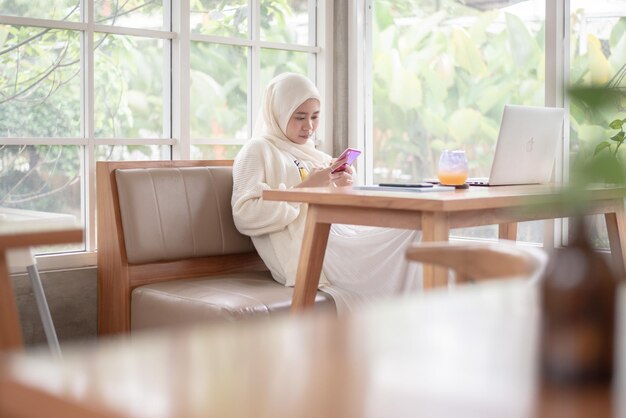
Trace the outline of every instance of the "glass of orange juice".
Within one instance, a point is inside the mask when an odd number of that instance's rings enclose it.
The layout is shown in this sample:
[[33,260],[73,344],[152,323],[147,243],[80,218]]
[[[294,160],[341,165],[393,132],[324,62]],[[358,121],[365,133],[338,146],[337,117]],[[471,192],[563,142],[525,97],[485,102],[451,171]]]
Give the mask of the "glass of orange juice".
[[437,175],[440,183],[443,185],[459,186],[465,184],[468,177],[468,162],[464,151],[460,150],[444,150],[441,155],[439,162]]

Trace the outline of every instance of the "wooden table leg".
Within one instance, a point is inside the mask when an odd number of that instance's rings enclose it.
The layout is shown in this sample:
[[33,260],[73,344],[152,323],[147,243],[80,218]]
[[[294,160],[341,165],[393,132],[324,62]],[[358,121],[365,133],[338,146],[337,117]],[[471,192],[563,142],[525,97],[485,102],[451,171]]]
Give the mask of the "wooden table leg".
[[517,237],[517,223],[509,223],[505,224],[499,224],[499,239],[505,239],[509,240],[516,241]]
[[[437,242],[448,241],[449,237],[449,223],[447,214],[439,212],[422,212],[422,242]],[[441,267],[425,264],[423,270],[423,285],[424,289],[428,289],[436,287],[445,287],[448,283],[448,269]]]
[[15,298],[10,279],[6,257],[6,253],[0,250],[0,351],[19,349],[23,347],[20,325]]
[[300,255],[294,291],[291,308],[291,312],[299,312],[307,308],[311,308],[314,304],[327,245],[330,228],[330,223],[318,223],[318,211],[317,207],[313,205],[309,205]]
[[619,210],[614,213],[609,213],[605,214],[605,219],[610,246],[613,263],[616,272],[622,279],[626,278],[626,214],[624,210],[624,204],[622,200]]

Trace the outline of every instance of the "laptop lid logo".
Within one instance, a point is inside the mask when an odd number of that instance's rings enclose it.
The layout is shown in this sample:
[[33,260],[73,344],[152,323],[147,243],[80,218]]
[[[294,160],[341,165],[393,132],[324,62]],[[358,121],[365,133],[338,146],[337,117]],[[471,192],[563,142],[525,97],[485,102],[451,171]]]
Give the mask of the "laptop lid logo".
[[534,137],[531,137],[529,141],[527,142],[526,147],[526,151],[529,153],[533,151]]

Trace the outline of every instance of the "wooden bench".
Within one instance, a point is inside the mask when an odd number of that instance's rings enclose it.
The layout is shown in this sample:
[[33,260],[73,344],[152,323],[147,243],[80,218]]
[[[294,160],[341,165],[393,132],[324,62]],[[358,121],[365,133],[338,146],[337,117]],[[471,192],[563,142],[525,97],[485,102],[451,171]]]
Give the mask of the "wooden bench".
[[[234,320],[251,317],[268,316],[289,310],[293,290],[274,281],[256,252],[249,237],[240,234],[235,228],[230,204],[232,191],[232,161],[217,160],[213,161],[97,162],[98,320],[98,334],[109,334],[162,326],[187,324],[196,321]],[[332,297],[320,291],[316,300],[322,305],[334,308]]]

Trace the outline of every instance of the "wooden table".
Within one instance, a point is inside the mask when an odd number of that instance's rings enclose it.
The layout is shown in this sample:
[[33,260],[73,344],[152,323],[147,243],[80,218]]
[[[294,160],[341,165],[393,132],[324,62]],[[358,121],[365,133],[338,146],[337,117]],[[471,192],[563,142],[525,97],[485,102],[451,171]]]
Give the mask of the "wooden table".
[[[338,320],[335,316],[320,312],[276,318],[133,335],[128,338],[65,348],[62,361],[44,353],[16,353],[0,357],[0,416],[16,418],[63,418],[114,417],[118,418],[219,417],[291,418],[324,417],[470,417],[608,417],[612,408],[608,386],[588,393],[558,393],[542,390],[537,382],[538,312],[538,290],[522,281],[492,282],[448,292],[442,289],[402,299],[381,301],[366,310]],[[617,411],[625,412],[623,395],[617,401]],[[624,348],[624,322],[620,322],[620,342]],[[625,366],[621,363],[617,382],[623,382]]]
[[[313,306],[322,266],[331,224],[336,223],[422,230],[422,241],[447,241],[450,229],[455,228],[499,224],[499,238],[516,240],[517,222],[565,217],[575,214],[571,205],[563,204],[560,187],[545,185],[474,187],[465,190],[434,192],[386,192],[340,188],[298,188],[286,190],[265,190],[262,198],[269,200],[308,203],[308,211],[292,305],[293,312]],[[626,214],[624,208],[625,188],[596,187],[586,191],[586,214],[604,214],[615,268],[623,278],[626,273]],[[441,286],[447,283],[447,271],[441,268],[424,265],[424,288]]]
[[7,259],[7,252],[17,249],[27,249],[32,246],[80,242],[84,236],[81,228],[70,226],[65,222],[54,223],[55,215],[43,216],[41,212],[26,211],[2,208],[0,212],[0,351],[22,348],[23,344],[18,314],[11,283]]

